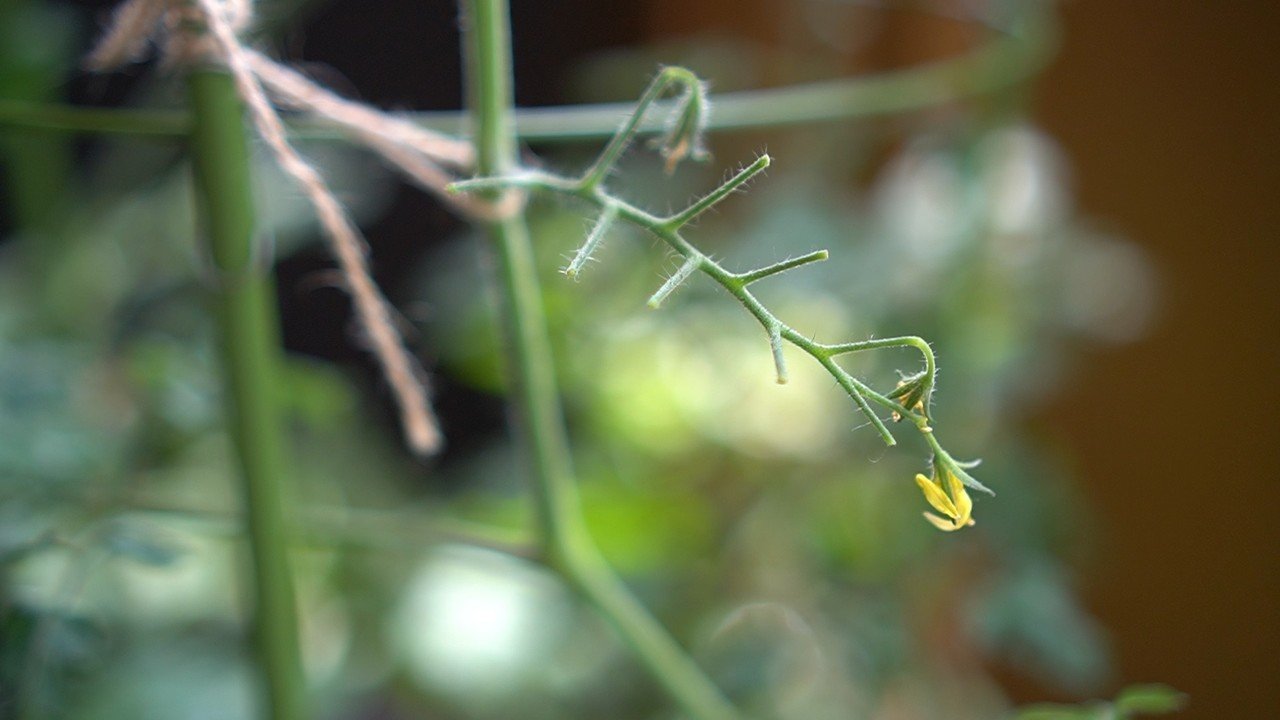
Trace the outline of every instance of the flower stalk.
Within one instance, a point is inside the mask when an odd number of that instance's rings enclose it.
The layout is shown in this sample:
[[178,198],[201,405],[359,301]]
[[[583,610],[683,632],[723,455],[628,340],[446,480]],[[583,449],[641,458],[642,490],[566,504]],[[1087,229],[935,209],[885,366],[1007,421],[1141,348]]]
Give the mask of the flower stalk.
[[[774,315],[748,288],[750,284],[827,258],[827,250],[818,250],[747,272],[733,272],[697,249],[681,234],[686,224],[719,203],[769,166],[770,158],[764,155],[679,213],[666,217],[655,216],[608,192],[603,180],[640,130],[645,113],[672,83],[701,88],[700,82],[687,69],[667,67],[653,80],[630,116],[593,164],[578,178],[564,177],[537,170],[517,168],[504,174],[480,170],[480,177],[451,184],[450,191],[489,193],[516,190],[548,193],[577,198],[599,208],[612,225],[616,218],[647,231],[685,259],[682,265],[647,302],[655,308],[698,269],[716,281],[754,316],[768,335],[778,383],[786,383],[787,373],[782,348],[784,341],[802,349],[828,371],[887,445],[895,445],[898,441],[878,412],[886,411],[894,422],[909,420],[933,450],[935,461],[963,486],[990,493],[941,447],[930,423],[930,405],[936,377],[936,361],[930,345],[920,337],[909,336],[825,344],[803,335]],[[908,377],[896,389],[881,394],[845,370],[835,358],[845,355],[892,347],[914,348],[922,355],[925,369]],[[579,256],[600,242],[593,230]],[[582,264],[575,262],[575,272]]]

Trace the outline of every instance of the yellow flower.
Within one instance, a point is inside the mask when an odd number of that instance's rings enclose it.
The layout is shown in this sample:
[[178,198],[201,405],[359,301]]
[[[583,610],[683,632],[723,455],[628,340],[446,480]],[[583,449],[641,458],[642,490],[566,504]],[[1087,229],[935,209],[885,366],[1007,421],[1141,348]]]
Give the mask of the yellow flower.
[[[915,478],[927,501],[947,518],[940,517],[930,512],[923,513],[927,520],[941,530],[950,532],[975,524],[971,516],[972,510],[972,501],[960,479],[953,473],[948,470],[935,470],[935,477],[932,479],[918,473]],[[936,477],[938,473],[945,474],[947,489],[944,492],[942,480]]]

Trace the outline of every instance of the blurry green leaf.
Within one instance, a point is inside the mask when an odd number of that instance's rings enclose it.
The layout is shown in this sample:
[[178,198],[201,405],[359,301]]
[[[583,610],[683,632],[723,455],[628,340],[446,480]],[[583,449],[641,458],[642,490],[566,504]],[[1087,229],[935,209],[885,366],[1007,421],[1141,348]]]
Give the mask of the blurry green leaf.
[[52,534],[44,533],[32,538],[16,539],[9,537],[9,533],[2,533],[0,537],[0,572],[9,566],[22,560],[32,554],[40,551],[50,546],[55,542]]
[[1186,695],[1166,685],[1151,684],[1130,686],[1122,690],[1113,703],[1094,701],[1079,706],[1051,704],[1039,704],[1020,709],[1012,720],[1126,720],[1139,714],[1163,714],[1173,712],[1185,707]]
[[130,379],[146,394],[146,408],[172,430],[191,435],[211,428],[221,419],[217,384],[208,350],[202,343],[181,342],[176,338],[157,338],[135,343],[129,352],[128,365]]
[[655,488],[642,489],[614,484],[592,483],[584,486],[584,504],[587,509],[587,523],[601,550],[611,563],[625,572],[643,572],[665,569],[696,560],[708,541],[708,520],[711,514],[696,495],[674,487],[659,490]]
[[40,341],[7,344],[0,340],[0,487],[11,485],[15,489],[27,492],[49,489],[64,483],[78,484],[89,480],[99,469],[109,466],[118,447],[118,437],[108,431],[120,418],[102,412],[94,383],[94,367],[84,347],[73,343]]
[[78,716],[106,720],[247,720],[255,717],[254,677],[244,663],[243,653],[228,644],[225,630],[220,637],[184,635],[177,638],[157,638],[135,643],[123,649],[93,682],[83,684],[81,706],[86,713]]
[[8,718],[14,699],[21,703],[22,717],[67,717],[66,708],[71,700],[68,680],[79,680],[92,672],[102,658],[106,637],[101,627],[82,616],[57,611],[41,610],[18,604],[8,606],[0,605],[0,718]]
[[1107,645],[1101,629],[1079,604],[1071,586],[1058,568],[1046,561],[1037,561],[1011,573],[977,600],[969,611],[981,642],[991,650],[1005,656],[1010,662],[1062,687],[1075,692],[1089,691],[1103,680],[1108,669]]
[[116,522],[104,536],[105,546],[110,552],[142,564],[157,567],[163,567],[171,565],[181,557],[182,553],[181,549],[167,542],[151,529],[136,523]]
[[353,389],[347,380],[332,366],[296,357],[291,357],[286,360],[281,378],[285,386],[282,400],[286,412],[307,424],[319,428],[335,428],[347,422],[355,410],[356,402]]
[[1114,703],[1117,714],[1124,718],[1137,714],[1161,714],[1173,712],[1184,707],[1187,699],[1186,695],[1166,685],[1158,684],[1148,684],[1144,685],[1133,685],[1126,688],[1118,695]]

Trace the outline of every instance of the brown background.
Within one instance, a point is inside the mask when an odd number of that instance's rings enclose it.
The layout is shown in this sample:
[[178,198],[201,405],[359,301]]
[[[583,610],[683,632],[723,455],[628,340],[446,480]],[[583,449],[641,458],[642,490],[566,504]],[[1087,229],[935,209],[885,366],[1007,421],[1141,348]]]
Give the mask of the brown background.
[[1192,694],[1193,718],[1280,718],[1280,515],[1272,510],[1278,478],[1277,387],[1277,241],[1280,237],[1280,158],[1277,129],[1280,118],[1280,4],[1272,2],[1140,2],[1093,0],[1065,4],[1063,53],[1044,79],[1038,101],[1040,119],[1073,158],[1078,201],[1088,213],[1107,219],[1148,252],[1161,276],[1160,321],[1142,342],[1095,354],[1051,413],[1078,451],[1087,492],[1104,523],[1105,535],[1090,594],[1094,607],[1117,640],[1122,673],[1127,680],[1164,680]]
[[[1280,160],[1276,131],[1280,116],[1280,2],[1080,0],[1061,5],[1063,43],[1060,55],[1037,86],[1037,119],[1064,147],[1074,165],[1076,198],[1083,211],[1142,246],[1160,274],[1160,311],[1154,327],[1139,343],[1093,350],[1042,420],[1076,452],[1086,495],[1100,520],[1095,556],[1085,572],[1087,600],[1112,634],[1119,660],[1118,682],[1163,681],[1192,695],[1188,718],[1280,718],[1280,519],[1276,420],[1277,302],[1273,284],[1280,231]],[[649,34],[667,36],[696,31],[746,36],[765,43],[780,42],[786,31],[777,20],[796,9],[782,0],[693,3],[657,0],[651,4]],[[892,61],[938,55],[958,44],[956,27],[896,29],[891,22],[877,54]],[[1043,697],[1042,688],[1014,687],[1023,701]]]

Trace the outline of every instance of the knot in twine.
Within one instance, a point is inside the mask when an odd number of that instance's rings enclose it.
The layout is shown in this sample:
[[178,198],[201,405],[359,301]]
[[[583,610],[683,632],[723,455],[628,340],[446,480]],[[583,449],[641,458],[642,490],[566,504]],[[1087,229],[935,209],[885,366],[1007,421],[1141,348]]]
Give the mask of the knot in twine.
[[[206,31],[205,12],[191,0],[129,0],[117,7],[107,31],[86,58],[85,64],[88,69],[99,72],[109,71],[144,58],[151,42],[155,42],[166,65],[180,65],[216,59],[218,54]],[[222,22],[238,36],[252,21],[252,8],[249,0],[218,0],[215,10]]]

